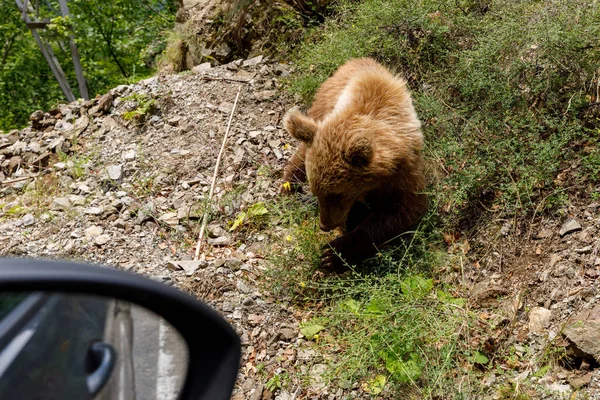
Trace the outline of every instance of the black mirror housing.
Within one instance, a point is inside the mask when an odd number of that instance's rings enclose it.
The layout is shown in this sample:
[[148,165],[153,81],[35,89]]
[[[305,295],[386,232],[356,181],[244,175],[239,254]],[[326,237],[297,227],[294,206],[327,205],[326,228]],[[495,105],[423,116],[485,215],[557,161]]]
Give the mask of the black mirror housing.
[[24,259],[0,258],[0,293],[15,292],[60,292],[112,297],[131,302],[141,306],[157,314],[179,331],[187,343],[189,352],[189,362],[185,382],[180,392],[179,399],[224,400],[230,399],[237,376],[241,354],[241,346],[239,338],[231,326],[211,308],[192,297],[176,289],[141,276],[107,267],[71,262]]

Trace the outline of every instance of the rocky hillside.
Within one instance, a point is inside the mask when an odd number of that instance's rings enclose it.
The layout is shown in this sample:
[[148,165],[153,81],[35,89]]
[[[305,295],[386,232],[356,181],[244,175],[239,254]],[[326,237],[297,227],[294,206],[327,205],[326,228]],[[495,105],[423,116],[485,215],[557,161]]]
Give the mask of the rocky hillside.
[[[278,92],[279,80],[290,73],[287,65],[266,62],[260,57],[235,62],[216,68],[200,64],[192,73],[154,77],[130,86],[121,86],[94,100],[63,105],[47,112],[38,111],[31,116],[31,127],[0,136],[0,254],[4,256],[87,260],[142,274],[190,292],[212,305],[234,325],[244,344],[242,368],[234,399],[272,399],[272,392],[264,387],[275,370],[300,368],[323,370],[315,351],[305,346],[297,324],[303,314],[269,295],[262,286],[268,242],[284,234],[275,227],[266,232],[247,230],[230,232],[229,226],[239,213],[256,204],[263,204],[277,195],[281,168],[293,149],[281,126],[281,117],[291,102]],[[217,157],[236,94],[241,86],[241,91],[210,209],[211,215],[203,261],[191,262]],[[312,384],[300,383],[299,374],[290,381],[296,394],[312,390]],[[295,398],[291,392],[277,390],[280,399]],[[268,386],[274,391],[282,386]]]
[[[281,126],[282,114],[295,102],[279,91],[281,79],[292,72],[288,65],[269,62],[260,56],[214,68],[205,63],[184,74],[157,76],[133,85],[121,86],[94,100],[63,105],[47,112],[38,111],[31,116],[31,127],[0,136],[0,251],[2,255],[87,260],[116,266],[183,289],[210,303],[234,325],[244,344],[242,365],[234,399],[346,399],[370,397],[362,381],[328,386],[323,375],[333,354],[320,354],[321,348],[312,346],[300,332],[300,322],[309,319],[313,311],[296,307],[283,296],[274,296],[266,285],[274,243],[286,243],[288,232],[276,217],[261,225],[259,216],[275,212],[281,170],[294,148]],[[473,313],[486,334],[468,336],[471,346],[496,355],[498,368],[482,372],[487,398],[498,398],[506,387],[507,393],[530,396],[518,398],[600,398],[600,293],[597,286],[600,273],[600,205],[581,193],[554,219],[534,215],[525,231],[511,220],[491,221],[468,236],[447,239],[448,267],[439,279],[461,284],[460,289],[469,293],[466,311]],[[207,200],[216,161],[235,98],[241,88],[213,200]],[[192,261],[203,211],[210,212],[207,243],[201,261]],[[553,369],[536,368],[548,359],[557,361]],[[398,398],[384,390],[379,398]],[[256,223],[246,224],[253,215]]]

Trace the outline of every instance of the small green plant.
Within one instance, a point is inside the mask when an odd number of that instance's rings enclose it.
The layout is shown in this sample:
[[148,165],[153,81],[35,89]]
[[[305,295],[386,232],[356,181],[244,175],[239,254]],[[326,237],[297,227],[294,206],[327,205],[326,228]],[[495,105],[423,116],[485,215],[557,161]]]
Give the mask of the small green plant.
[[147,114],[151,113],[154,109],[156,104],[156,100],[145,94],[134,93],[122,99],[125,101],[132,101],[136,103],[136,105],[134,109],[126,112],[122,115],[125,120],[134,120],[139,122],[143,121]]
[[60,161],[64,163],[71,176],[75,179],[80,179],[84,177],[88,172],[88,167],[92,159],[92,155],[72,154],[67,154],[63,152],[57,152]]
[[287,371],[283,370],[282,372],[276,373],[266,382],[265,386],[270,392],[274,392],[283,388],[289,381],[289,376]]

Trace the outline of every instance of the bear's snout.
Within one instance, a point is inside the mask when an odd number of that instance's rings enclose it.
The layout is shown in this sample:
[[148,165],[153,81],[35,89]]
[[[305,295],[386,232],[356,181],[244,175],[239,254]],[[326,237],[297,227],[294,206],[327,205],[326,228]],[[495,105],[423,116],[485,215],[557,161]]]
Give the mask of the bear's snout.
[[335,229],[325,224],[321,221],[320,222],[320,229],[325,232],[328,232]]

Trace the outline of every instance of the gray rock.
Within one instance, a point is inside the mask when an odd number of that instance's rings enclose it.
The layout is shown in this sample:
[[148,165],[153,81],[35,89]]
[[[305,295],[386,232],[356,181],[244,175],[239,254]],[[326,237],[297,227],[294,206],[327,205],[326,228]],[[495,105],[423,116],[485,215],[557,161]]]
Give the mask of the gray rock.
[[208,238],[207,241],[210,245],[217,246],[226,246],[230,244],[231,243],[231,239],[227,237],[223,236],[222,237],[214,238]]
[[225,114],[230,114],[233,108],[233,103],[227,102],[222,102],[217,109],[221,112]]
[[81,206],[85,205],[86,198],[84,196],[78,195],[72,195],[68,196],[68,198],[71,203],[76,206]]
[[296,330],[288,327],[285,327],[280,330],[280,335],[283,341],[289,341],[293,340],[297,338],[298,334]]
[[238,280],[236,284],[236,286],[237,290],[241,293],[247,294],[251,292],[252,291],[251,288],[242,281]]
[[554,231],[552,231],[552,229],[547,228],[543,228],[542,230],[538,232],[535,236],[536,239],[544,239],[551,238],[553,234],[554,236]]
[[102,246],[109,242],[111,240],[110,236],[106,234],[102,234],[102,235],[97,236],[94,241],[96,245]]
[[289,70],[289,66],[282,64],[278,63],[274,65],[274,70],[275,74],[280,75],[285,78],[286,77],[287,77],[290,75]]
[[85,214],[92,215],[96,215],[96,216],[100,215],[104,212],[103,208],[99,207],[89,207],[83,210],[84,215]]
[[153,202],[152,201],[148,201],[145,205],[140,208],[137,213],[137,223],[140,224],[153,219],[153,216],[155,212],[155,206]]
[[184,270],[187,276],[192,276],[197,270],[201,268],[205,268],[208,264],[205,260],[169,260],[167,263],[167,267],[173,270],[177,270],[180,269]]
[[247,307],[250,307],[255,305],[256,303],[256,301],[251,297],[246,297],[242,302],[243,305]]
[[261,101],[269,100],[275,97],[278,91],[274,90],[262,90],[264,91],[259,91],[254,93],[254,98],[255,96],[256,100]]
[[530,311],[529,316],[529,331],[536,333],[543,333],[549,324],[551,316],[551,311],[545,308],[541,307],[535,307]]
[[512,223],[511,221],[507,221],[502,227],[500,231],[503,236],[508,236],[512,227]]
[[115,180],[119,180],[122,176],[122,164],[118,164],[120,165],[112,165],[107,167],[107,172],[110,179]]
[[209,238],[216,238],[227,235],[226,234],[226,230],[222,228],[219,224],[213,224],[215,223],[207,225],[206,229],[206,233]]
[[26,214],[22,219],[23,226],[26,227],[33,225],[36,221],[34,216],[31,214]]
[[314,364],[310,369],[309,373],[311,381],[311,389],[318,393],[321,390],[325,387],[325,383],[323,377],[328,367],[324,364]]
[[158,219],[158,220],[164,222],[169,225],[174,226],[178,224],[179,222],[178,214],[175,212],[172,212],[161,215]]
[[561,237],[565,236],[567,234],[574,233],[572,232],[580,231],[582,228],[578,221],[572,218],[569,218],[562,226],[560,229],[559,233]]
[[136,157],[136,152],[135,150],[131,150],[126,152],[123,154],[123,159],[126,161],[131,161],[135,159]]
[[263,398],[264,384],[260,383],[259,383],[249,399],[250,400],[262,400]]
[[206,71],[212,68],[211,64],[210,62],[206,62],[193,67],[191,71],[194,73],[198,73],[204,71]]
[[230,268],[233,271],[237,271],[242,267],[243,263],[243,261],[239,259],[235,258],[231,258],[226,261],[226,266]]
[[55,198],[52,203],[51,208],[53,210],[63,211],[71,207],[71,204],[68,198],[64,197],[58,197],[60,198]]
[[243,64],[244,67],[255,66],[256,66],[262,63],[264,57],[261,55],[255,57],[244,61]]
[[99,226],[94,226],[96,225],[89,227],[84,231],[85,236],[89,238],[94,238],[102,234],[103,232],[103,228]]
[[77,188],[81,193],[90,194],[91,192],[91,188],[89,186],[85,184],[82,184],[77,187]]
[[589,245],[579,249],[575,249],[574,251],[579,254],[588,254],[592,252],[593,246],[591,245]]
[[564,336],[570,341],[575,348],[577,352],[584,353],[580,355],[594,358],[596,362],[600,362],[600,305],[590,310],[585,310],[574,317],[570,318],[567,322],[566,327],[563,331]]

